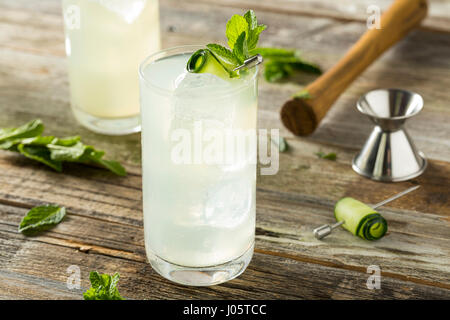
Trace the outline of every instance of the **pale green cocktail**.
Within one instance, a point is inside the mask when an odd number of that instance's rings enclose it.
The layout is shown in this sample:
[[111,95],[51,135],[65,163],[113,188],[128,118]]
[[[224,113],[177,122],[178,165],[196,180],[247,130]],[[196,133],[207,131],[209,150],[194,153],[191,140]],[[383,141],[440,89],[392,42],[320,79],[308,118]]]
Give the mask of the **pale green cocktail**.
[[[166,278],[176,282],[191,285],[212,285],[232,279],[244,271],[253,254],[255,226],[256,148],[257,90],[257,68],[252,69],[238,79],[225,80],[211,74],[192,74],[185,71],[188,58],[200,47],[189,46],[166,50],[149,57],[140,67],[141,91],[143,185],[145,244],[148,258],[154,269]],[[245,143],[245,152],[240,151],[239,142],[233,146],[232,139]]]

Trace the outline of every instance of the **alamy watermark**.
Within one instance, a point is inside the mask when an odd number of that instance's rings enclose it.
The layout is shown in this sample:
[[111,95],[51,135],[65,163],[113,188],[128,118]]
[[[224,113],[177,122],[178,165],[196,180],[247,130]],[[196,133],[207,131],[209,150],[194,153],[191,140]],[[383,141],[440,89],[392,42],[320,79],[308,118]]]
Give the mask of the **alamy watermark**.
[[64,11],[64,19],[65,25],[68,30],[77,30],[81,28],[81,11],[79,6],[75,5],[69,5]]
[[367,267],[367,274],[371,274],[367,280],[366,285],[369,290],[380,289],[381,289],[381,270],[379,266],[375,265],[371,265]]
[[375,5],[368,5],[366,13],[370,15],[369,16],[366,21],[367,28],[370,29],[381,29],[381,10],[379,6]]
[[80,268],[76,265],[72,265],[67,268],[68,277],[66,283],[68,289],[71,290],[76,289],[80,289],[81,287],[81,272]]
[[268,138],[269,133],[268,129],[250,130],[231,128],[223,128],[211,126],[205,127],[203,121],[195,121],[191,129],[179,128],[172,130],[170,137],[171,141],[171,160],[174,165],[208,165],[221,166],[224,171],[240,168],[250,165],[256,165],[258,160],[261,166],[260,171],[260,175],[275,175],[279,169],[279,152],[278,145],[269,142],[272,141],[279,141],[279,129],[274,129],[270,130],[270,140]]

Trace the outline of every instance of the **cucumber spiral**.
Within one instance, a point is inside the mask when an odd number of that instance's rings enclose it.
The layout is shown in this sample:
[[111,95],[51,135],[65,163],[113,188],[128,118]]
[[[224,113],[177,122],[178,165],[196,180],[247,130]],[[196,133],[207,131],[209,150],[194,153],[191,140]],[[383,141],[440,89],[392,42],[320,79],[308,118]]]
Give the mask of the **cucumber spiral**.
[[387,231],[387,223],[385,219],[378,213],[373,213],[375,214],[370,214],[366,216],[360,221],[356,231],[356,234],[360,237],[366,240],[377,240],[383,237]]
[[338,222],[343,221],[342,227],[346,229],[356,236],[358,236],[366,240],[377,240],[383,237],[386,233],[388,228],[387,225],[387,221],[377,212],[372,208],[361,202],[352,198],[348,197],[340,200],[336,203],[335,210],[335,217]]

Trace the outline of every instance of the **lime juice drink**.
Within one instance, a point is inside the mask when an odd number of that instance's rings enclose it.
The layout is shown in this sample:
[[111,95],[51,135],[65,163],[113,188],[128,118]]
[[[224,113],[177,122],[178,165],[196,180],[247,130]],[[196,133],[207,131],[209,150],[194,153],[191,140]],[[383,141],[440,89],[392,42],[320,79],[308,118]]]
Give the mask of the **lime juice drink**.
[[72,111],[79,122],[90,129],[100,133],[117,135],[130,133],[140,130],[139,115],[139,89],[138,70],[140,62],[151,53],[159,50],[160,46],[158,0],[63,0],[63,10],[65,25],[65,39],[70,87]]
[[224,79],[208,73],[196,74],[186,72],[187,60],[198,47],[188,46],[166,50],[149,57],[140,67],[142,135],[143,197],[145,244],[148,258],[154,269],[166,278],[179,283],[190,285],[212,285],[232,279],[244,271],[252,257],[255,231],[256,148],[257,92],[257,67],[250,70],[238,79]]

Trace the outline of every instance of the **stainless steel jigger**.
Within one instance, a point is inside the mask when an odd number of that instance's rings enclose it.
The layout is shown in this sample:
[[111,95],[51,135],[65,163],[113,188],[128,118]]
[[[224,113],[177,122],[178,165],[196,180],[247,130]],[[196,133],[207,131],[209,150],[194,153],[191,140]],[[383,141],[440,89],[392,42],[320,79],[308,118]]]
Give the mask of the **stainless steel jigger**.
[[[319,240],[320,240],[329,235],[333,230],[334,229],[341,225],[345,223],[345,221],[341,221],[331,225],[326,224],[316,228],[313,231],[314,236]],[[403,196],[417,189],[421,186],[419,185],[412,187],[405,190],[395,195],[376,204],[371,207],[375,209],[382,206]]]
[[418,176],[424,172],[427,166],[427,162],[423,153],[417,150],[413,142],[404,127],[404,124],[406,120],[418,114],[423,109],[423,99],[419,94],[405,90],[395,89],[380,89],[369,92],[361,97],[357,103],[357,107],[360,112],[368,116],[375,125],[373,130],[359,154],[357,154],[353,160],[352,167],[357,173],[373,180],[389,182],[405,181]]

